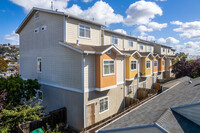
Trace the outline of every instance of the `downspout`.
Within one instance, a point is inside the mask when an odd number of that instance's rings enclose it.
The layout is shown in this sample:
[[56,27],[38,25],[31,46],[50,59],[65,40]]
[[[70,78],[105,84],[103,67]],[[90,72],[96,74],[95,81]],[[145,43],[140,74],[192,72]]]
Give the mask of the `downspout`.
[[123,97],[124,101],[124,109],[125,107],[125,92],[126,82],[125,78],[126,79],[125,75],[126,76],[125,72],[126,74],[126,67],[125,69],[126,65],[125,66],[126,62],[126,56],[124,56],[124,86],[123,84],[124,88],[123,86],[124,90],[124,93],[123,91],[124,95],[124,99]]
[[84,129],[86,127],[85,116],[85,96],[84,83],[84,69],[85,61],[85,57],[83,53],[82,55],[82,85],[83,99],[83,117],[84,125]]
[[63,28],[64,26],[63,37],[63,41],[66,42],[66,37],[67,39],[66,34],[66,29],[67,31],[66,26],[67,28],[66,24],[67,25],[66,21],[66,17],[64,15],[64,22],[63,26],[64,24]]

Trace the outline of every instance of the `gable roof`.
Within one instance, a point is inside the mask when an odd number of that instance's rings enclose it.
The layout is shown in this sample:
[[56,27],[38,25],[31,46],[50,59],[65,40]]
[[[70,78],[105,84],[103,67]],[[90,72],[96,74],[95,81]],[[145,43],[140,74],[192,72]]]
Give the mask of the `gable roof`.
[[128,50],[126,51],[120,51],[126,55],[131,56],[135,56],[133,55],[137,54],[141,57],[140,51],[139,53],[137,50]]
[[53,10],[45,9],[34,7],[33,7],[31,11],[30,11],[26,17],[17,29],[16,32],[17,33],[19,34],[21,31],[29,21],[35,13],[35,12],[39,11],[58,15],[66,16],[70,18],[76,19],[84,22],[88,22],[93,24],[101,26],[105,26],[105,25],[100,23],[88,20],[75,16],[71,14],[69,14],[62,12]]
[[74,50],[80,53],[93,54],[103,54],[110,50],[111,49],[115,50],[118,54],[123,55],[123,54],[116,46],[112,45],[97,46],[87,45],[81,44],[77,45],[73,43],[63,42],[59,42],[59,44]]
[[[200,85],[196,87],[196,84],[200,84],[200,78],[192,79],[192,84],[188,84],[187,81],[191,80],[190,79],[189,77],[184,77],[184,80],[180,79],[177,80],[182,81],[184,81],[180,83],[163,92],[157,96],[150,100],[142,104],[131,111],[127,113],[121,117],[111,122],[102,128],[103,129],[111,129],[128,127],[132,127],[140,125],[148,125],[154,123],[160,119],[167,109],[178,106],[200,102]],[[169,128],[170,128],[170,125],[165,125]]]
[[153,57],[155,56],[150,52],[141,52],[139,53],[143,56],[141,57],[149,57],[151,55]]

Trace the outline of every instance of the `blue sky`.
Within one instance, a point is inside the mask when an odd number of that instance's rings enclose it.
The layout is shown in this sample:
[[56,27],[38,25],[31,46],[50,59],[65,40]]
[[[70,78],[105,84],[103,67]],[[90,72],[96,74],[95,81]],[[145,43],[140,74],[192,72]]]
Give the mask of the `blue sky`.
[[141,38],[167,45],[171,46],[177,49],[178,52],[182,51],[188,53],[195,55],[200,55],[200,16],[199,14],[200,10],[199,6],[200,2],[199,0],[104,0],[100,1],[94,0],[30,0],[1,0],[0,5],[0,16],[1,20],[0,31],[0,43],[5,43],[18,44],[18,36],[14,32],[26,16],[33,6],[49,9],[51,1],[55,2],[54,3],[54,8],[57,8],[58,10],[77,15],[86,19],[93,19],[99,22],[108,24],[108,29],[116,30],[130,35],[137,36]]

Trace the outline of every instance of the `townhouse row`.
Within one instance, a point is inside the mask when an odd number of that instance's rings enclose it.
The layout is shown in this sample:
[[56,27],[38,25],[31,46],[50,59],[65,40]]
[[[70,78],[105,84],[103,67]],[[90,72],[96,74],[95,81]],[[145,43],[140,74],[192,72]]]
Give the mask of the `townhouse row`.
[[175,57],[175,50],[170,47],[152,42],[147,41],[134,37],[105,29],[105,25],[100,24],[96,22],[87,20],[68,14],[56,11],[37,8],[33,8],[16,31],[19,35],[20,39],[20,75],[25,79],[37,79],[42,86],[41,90],[37,94],[39,99],[46,108],[46,113],[53,110],[63,107],[67,107],[67,122],[79,131],[84,128],[89,126],[110,116],[111,115],[120,111],[125,107],[125,97],[129,96],[137,98],[137,91],[138,87],[151,89],[158,79],[162,79],[172,76],[171,69],[172,61]]

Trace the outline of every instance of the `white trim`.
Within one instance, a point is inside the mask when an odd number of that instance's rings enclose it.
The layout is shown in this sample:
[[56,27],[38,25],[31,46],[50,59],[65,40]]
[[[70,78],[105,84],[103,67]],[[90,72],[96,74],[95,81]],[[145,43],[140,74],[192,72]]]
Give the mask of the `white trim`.
[[[150,69],[151,69],[151,64],[151,60],[146,60],[146,69]],[[148,68],[147,67],[147,61],[149,61],[150,63],[150,67]]]
[[82,54],[84,52],[80,50],[71,46],[61,42],[58,43],[63,46],[64,46],[73,50],[77,52]]
[[[108,111],[109,109],[109,96],[106,96],[102,98],[99,98],[98,102],[99,100],[99,114],[101,114]],[[100,111],[100,100],[104,99],[107,98],[108,98],[108,109],[101,112]]]
[[[130,70],[132,71],[136,71],[137,69],[137,60],[130,60]],[[135,69],[131,69],[131,67],[132,63],[131,65],[132,61],[135,62],[136,62],[136,68]]]
[[[37,69],[37,73],[42,73],[42,57],[37,57]],[[39,63],[38,60],[39,59],[41,59],[41,70],[39,72],[39,64],[38,63]]]
[[[103,67],[102,65],[103,69],[103,76],[108,76],[115,75],[115,60],[113,59],[103,59],[103,64],[102,62]],[[106,74],[104,74],[104,61],[113,61],[114,63],[114,73]]]
[[[114,45],[118,45],[118,36],[112,35],[111,36],[111,44]],[[115,44],[112,42],[113,38],[114,36],[117,40],[117,44]]]
[[113,45],[111,46],[102,52],[95,52],[98,54],[104,54],[105,53],[109,50],[113,48],[121,55],[123,55],[123,53],[121,53],[121,51],[117,48],[115,48],[117,47]]
[[145,104],[146,104],[151,101],[160,96],[164,94],[171,89],[177,85],[181,83],[178,83],[176,84],[165,91],[158,95],[157,95],[154,97],[146,101],[135,108],[126,113],[114,120],[105,125],[99,129],[94,132],[96,133],[102,129],[113,123],[118,120],[130,113],[137,109]]
[[117,86],[118,85],[124,84],[124,81],[120,81],[122,82],[117,82]]
[[158,72],[165,72],[165,70],[161,71]]
[[159,72],[154,72],[152,73],[157,74]]
[[[129,47],[133,48],[134,46],[134,42],[133,44],[134,41],[132,39],[128,39],[128,47]],[[130,47],[129,42],[132,42],[133,46],[131,46]]]
[[[82,24],[82,23],[78,23],[78,32],[77,33],[78,33],[78,36],[79,38],[88,39],[91,40],[91,26],[89,26],[85,24]],[[84,26],[84,27],[89,27],[90,28],[90,37],[82,37],[82,36],[80,36],[80,25]],[[85,31],[84,32],[85,32]],[[85,33],[84,33],[85,34]]]
[[151,77],[152,75],[151,73],[150,75],[140,76],[143,77]]
[[[153,65],[154,67],[158,67],[158,60],[154,60],[153,61]],[[155,66],[155,61],[157,62],[157,66]]]
[[64,32],[63,30],[64,34],[63,32],[63,39],[65,43],[67,39],[67,20],[65,16],[64,17]]
[[111,86],[102,88],[95,88],[96,91],[103,91],[112,89],[117,87],[117,85],[115,85]]
[[83,90],[74,88],[66,87],[54,84],[43,82],[38,81],[38,83],[45,85],[50,86],[57,88],[58,88],[70,91],[81,93],[83,93]]
[[[83,54],[82,53],[81,59],[82,57],[82,65],[81,63],[82,67],[81,65],[82,77],[82,89],[84,92],[84,70],[85,72],[84,68],[85,62],[85,58]],[[86,114],[85,108],[86,110],[85,105],[85,93],[83,93],[83,111],[84,125],[84,129],[86,126],[86,115],[85,112]]]
[[140,53],[137,51],[135,51],[135,52],[131,54],[131,56],[135,55],[137,52],[139,56],[142,57]]
[[84,92],[86,93],[89,92],[96,91],[96,88],[84,88]]
[[136,80],[138,78],[136,77],[137,78],[126,79],[124,80],[129,81]]

